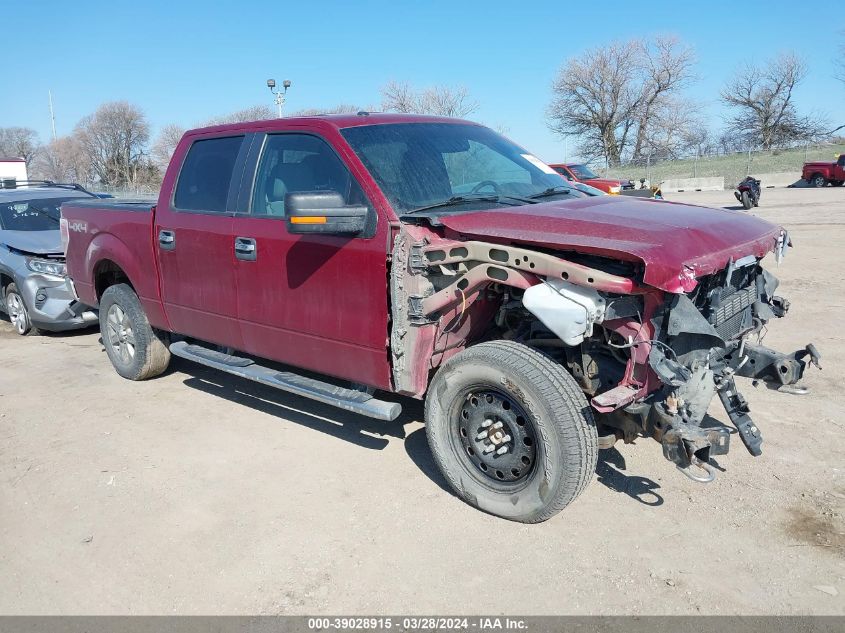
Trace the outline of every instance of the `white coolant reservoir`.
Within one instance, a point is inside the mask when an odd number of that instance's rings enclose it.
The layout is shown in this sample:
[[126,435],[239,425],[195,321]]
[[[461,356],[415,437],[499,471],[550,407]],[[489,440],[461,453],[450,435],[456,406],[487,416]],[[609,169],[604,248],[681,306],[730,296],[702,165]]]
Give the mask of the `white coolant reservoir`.
[[592,334],[593,324],[603,321],[606,302],[597,291],[572,284],[562,280],[550,279],[529,288],[523,293],[523,305],[566,344],[572,346],[581,344],[585,337]]

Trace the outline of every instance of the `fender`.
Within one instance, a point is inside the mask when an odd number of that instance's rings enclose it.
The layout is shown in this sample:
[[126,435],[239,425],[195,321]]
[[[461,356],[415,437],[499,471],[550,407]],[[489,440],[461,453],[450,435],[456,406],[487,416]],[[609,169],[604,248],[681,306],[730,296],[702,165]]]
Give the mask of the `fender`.
[[[16,282],[16,275],[14,271],[10,268],[4,264],[0,264],[0,276],[4,276],[10,278],[14,282]],[[5,313],[6,308],[5,305],[5,289],[1,283],[0,286],[0,312]]]
[[154,259],[154,253],[150,252],[150,261],[144,262],[121,240],[112,233],[103,232],[97,234],[88,245],[85,257],[85,269],[87,273],[87,288],[80,287],[80,299],[89,304],[93,299],[95,306],[100,302],[96,294],[95,275],[98,265],[105,261],[111,261],[125,273],[138,296],[151,325],[156,328],[170,331],[170,325],[163,307],[157,281],[158,275],[149,275],[149,267],[157,268]]

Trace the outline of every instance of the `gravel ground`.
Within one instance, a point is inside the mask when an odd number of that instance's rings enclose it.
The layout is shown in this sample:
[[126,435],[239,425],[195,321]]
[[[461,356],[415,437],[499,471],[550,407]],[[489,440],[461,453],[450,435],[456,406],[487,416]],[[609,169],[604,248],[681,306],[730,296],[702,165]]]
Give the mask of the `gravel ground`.
[[[407,401],[402,419],[392,425],[370,421],[177,360],[165,376],[143,383],[126,382],[114,373],[94,332],[19,338],[0,320],[0,614],[371,614],[375,613],[504,614],[845,614],[845,495],[842,386],[845,382],[845,340],[839,326],[845,302],[845,189],[805,190],[764,190],[759,215],[786,225],[796,244],[777,273],[793,306],[787,319],[772,324],[766,343],[788,352],[815,341],[823,356],[823,370],[808,373],[809,396],[786,395],[743,385],[765,439],[763,456],[753,459],[736,440],[730,455],[717,458],[723,472],[707,486],[687,480],[662,458],[659,444],[647,439],[602,452],[594,481],[574,504],[545,524],[528,526],[495,519],[466,506],[446,491],[427,450],[419,403]],[[671,199],[713,206],[733,205],[731,192],[673,194]],[[725,412],[714,406],[712,415],[726,421]]]

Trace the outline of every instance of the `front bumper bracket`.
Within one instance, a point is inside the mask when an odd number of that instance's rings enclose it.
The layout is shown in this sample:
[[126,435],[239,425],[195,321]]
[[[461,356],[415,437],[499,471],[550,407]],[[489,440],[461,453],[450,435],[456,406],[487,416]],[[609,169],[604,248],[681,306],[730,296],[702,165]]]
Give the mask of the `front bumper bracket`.
[[746,400],[737,390],[735,380],[731,377],[722,380],[717,391],[720,399],[731,421],[737,429],[741,439],[751,455],[756,456],[761,455],[762,436],[760,431],[749,415],[750,409]]

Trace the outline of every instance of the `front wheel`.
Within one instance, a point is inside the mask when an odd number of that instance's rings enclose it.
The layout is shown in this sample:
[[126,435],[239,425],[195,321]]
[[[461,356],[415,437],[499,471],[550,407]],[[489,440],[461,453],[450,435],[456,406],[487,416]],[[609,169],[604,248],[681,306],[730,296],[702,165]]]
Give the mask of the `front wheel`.
[[597,433],[591,410],[581,390],[563,367],[529,347],[510,341],[495,341],[478,344],[451,358],[440,368],[430,386],[425,403],[425,419],[428,442],[437,465],[459,497],[479,509],[507,519],[528,523],[542,522],[557,514],[580,494],[592,478],[597,462]]
[[37,330],[32,325],[26,305],[22,296],[14,283],[10,283],[5,290],[5,303],[6,311],[8,315],[15,332],[20,335],[24,336],[37,333]]
[[167,367],[170,360],[170,354],[167,344],[167,335],[159,333],[151,327],[137,296],[128,284],[119,284],[107,288],[100,301],[100,310],[99,314],[102,339],[108,356],[118,374],[127,379],[138,381],[160,375]]
[[811,178],[810,183],[811,186],[818,188],[824,187],[827,183],[826,178],[821,174],[816,174]]
[[745,210],[750,210],[753,205],[750,195],[748,191],[742,191],[741,196],[741,204]]

